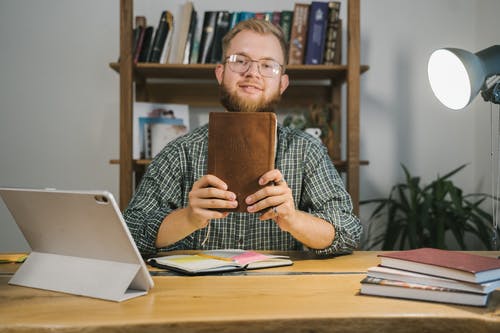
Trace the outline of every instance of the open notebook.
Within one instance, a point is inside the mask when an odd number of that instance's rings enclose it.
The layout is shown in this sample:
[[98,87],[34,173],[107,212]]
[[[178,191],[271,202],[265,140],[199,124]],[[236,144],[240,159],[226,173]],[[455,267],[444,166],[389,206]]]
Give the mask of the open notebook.
[[146,294],[153,286],[153,282],[142,259],[111,193],[104,191],[67,191],[9,188],[0,188],[0,195],[8,208],[32,250],[28,257],[8,283],[11,284],[63,292],[115,301],[121,301]]

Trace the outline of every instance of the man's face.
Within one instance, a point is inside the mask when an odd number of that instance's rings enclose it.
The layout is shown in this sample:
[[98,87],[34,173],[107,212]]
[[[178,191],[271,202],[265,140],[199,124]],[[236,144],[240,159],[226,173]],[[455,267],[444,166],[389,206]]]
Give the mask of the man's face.
[[[272,77],[265,77],[260,74],[257,62],[252,62],[248,70],[242,73],[237,73],[231,70],[228,65],[220,64],[216,65],[216,76],[220,85],[221,101],[222,105],[229,111],[238,112],[251,112],[274,111],[275,106],[279,102],[281,95],[288,85],[288,76],[280,74]],[[242,31],[235,36],[230,43],[227,51],[227,55],[237,54],[246,56],[253,60],[268,59],[276,60],[279,64],[284,64],[283,56],[279,42],[276,37],[271,34],[262,35],[251,31]]]

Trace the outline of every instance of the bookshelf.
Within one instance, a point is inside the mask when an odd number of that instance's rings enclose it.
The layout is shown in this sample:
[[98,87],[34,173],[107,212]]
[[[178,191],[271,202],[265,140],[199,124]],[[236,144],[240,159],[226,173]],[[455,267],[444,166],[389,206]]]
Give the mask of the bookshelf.
[[[139,63],[134,65],[132,56],[133,0],[120,0],[120,63],[110,63],[110,67],[120,75],[120,112],[119,159],[111,160],[111,164],[119,164],[119,201],[121,210],[125,209],[133,193],[134,181],[137,183],[149,162],[148,160],[133,160],[132,149],[133,97],[138,101],[187,104],[194,106],[219,106],[217,81],[214,74],[215,64],[165,64]],[[339,150],[332,145],[328,145],[330,155],[338,170],[346,174],[346,186],[352,198],[355,212],[359,213],[359,166],[369,162],[360,160],[359,119],[360,75],[368,70],[368,66],[360,64],[360,0],[348,0],[347,5],[347,64],[337,65],[288,65],[286,71],[290,78],[291,84],[283,95],[280,106],[293,106],[306,107],[313,103],[327,103],[332,106],[331,111],[340,114],[342,94],[342,85],[346,83],[346,151],[341,155]],[[342,160],[337,158],[343,156]]]

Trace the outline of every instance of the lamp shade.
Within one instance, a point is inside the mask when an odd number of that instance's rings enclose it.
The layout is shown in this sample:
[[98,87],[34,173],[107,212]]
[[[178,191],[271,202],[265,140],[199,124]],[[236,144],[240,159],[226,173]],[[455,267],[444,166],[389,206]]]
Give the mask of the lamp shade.
[[438,100],[450,109],[458,110],[463,108],[468,105],[483,88],[486,80],[489,76],[500,73],[500,45],[494,45],[475,54],[465,50],[454,48],[445,48],[434,51],[431,55],[428,62],[428,76],[431,87]]

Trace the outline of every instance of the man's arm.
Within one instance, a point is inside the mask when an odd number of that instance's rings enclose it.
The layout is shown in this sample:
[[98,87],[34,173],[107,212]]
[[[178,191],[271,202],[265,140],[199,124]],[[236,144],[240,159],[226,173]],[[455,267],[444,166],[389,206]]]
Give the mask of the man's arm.
[[165,247],[174,243],[184,238],[199,229],[205,228],[211,219],[217,219],[225,217],[230,213],[226,212],[220,212],[219,209],[234,208],[237,206],[236,195],[227,190],[227,185],[220,179],[212,175],[205,175],[194,183],[189,195],[189,202],[187,207],[178,209],[172,212],[165,217],[158,231],[158,235],[156,241],[156,248]]
[[273,183],[277,185],[273,186],[266,186],[252,195],[246,198],[247,205],[249,203],[248,212],[266,211],[260,216],[260,220],[273,219],[283,231],[289,232],[291,235],[307,247],[315,249],[323,249],[331,245],[334,239],[335,233],[335,229],[333,225],[325,220],[305,212],[296,209],[291,190],[283,179],[281,172],[276,169],[265,173],[258,182],[262,185]]

